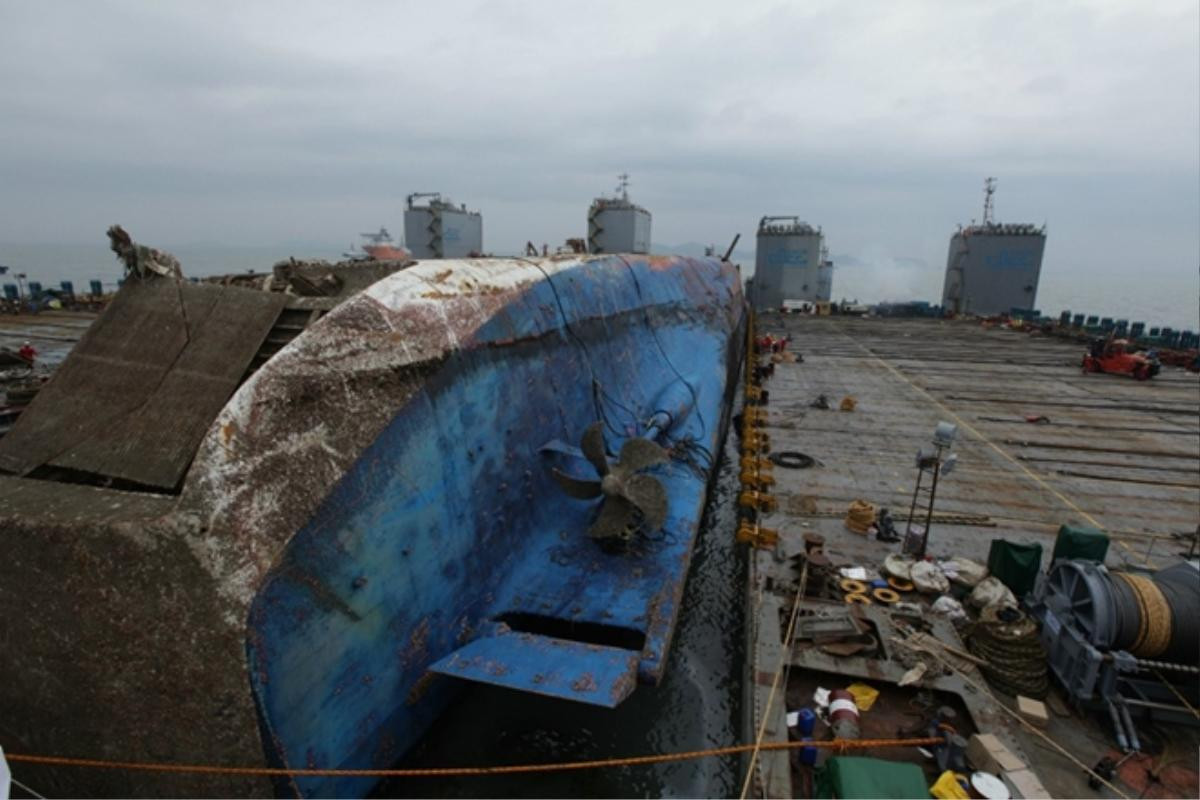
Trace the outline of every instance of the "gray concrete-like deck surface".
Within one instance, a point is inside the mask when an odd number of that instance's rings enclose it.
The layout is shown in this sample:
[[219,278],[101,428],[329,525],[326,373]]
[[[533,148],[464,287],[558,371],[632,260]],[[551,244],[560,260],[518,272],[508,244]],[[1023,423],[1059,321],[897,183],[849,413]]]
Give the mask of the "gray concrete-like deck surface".
[[[992,539],[1041,543],[1046,567],[1059,525],[1070,523],[1097,526],[1110,534],[1109,566],[1164,567],[1177,562],[1190,543],[1172,536],[1195,534],[1200,516],[1200,377],[1170,366],[1149,383],[1112,375],[1082,374],[1079,366],[1085,347],[1082,343],[959,321],[760,315],[757,333],[792,336],[788,351],[804,355],[802,363],[781,362],[764,386],[769,392],[767,432],[772,452],[800,451],[818,460],[811,469],[774,468],[779,511],[760,516],[761,525],[780,531],[777,551],[759,550],[751,560],[748,594],[756,635],[752,637],[755,716],[765,709],[772,676],[782,659],[779,609],[790,606],[795,579],[788,557],[803,551],[803,533],[821,533],[833,563],[875,567],[900,547],[850,532],[842,523],[849,502],[859,499],[891,510],[902,534],[917,474],[914,457],[920,447],[931,453],[934,425],[943,420],[958,425],[956,470],[938,483],[935,513],[983,516],[977,524],[932,523],[927,551],[935,557],[965,556],[985,564]],[[1014,725],[1010,730],[1053,796],[1092,797],[1080,770]],[[1093,765],[1113,742],[1105,726],[1073,716],[1051,718],[1050,735]],[[766,795],[794,794],[785,752],[762,753],[758,776]],[[766,722],[767,740],[787,738],[779,695]],[[857,400],[853,413],[836,410],[846,395]],[[833,410],[809,407],[823,393]],[[1026,416],[1048,416],[1049,422],[1031,424]],[[792,663],[803,663],[798,650],[792,650]]]

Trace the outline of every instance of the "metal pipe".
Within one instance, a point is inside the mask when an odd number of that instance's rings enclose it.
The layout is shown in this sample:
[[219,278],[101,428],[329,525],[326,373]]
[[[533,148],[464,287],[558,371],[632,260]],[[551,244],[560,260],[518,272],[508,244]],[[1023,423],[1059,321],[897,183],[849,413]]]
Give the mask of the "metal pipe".
[[1120,716],[1112,700],[1108,699],[1107,704],[1117,741],[1120,748],[1124,751],[1129,749],[1127,741]]
[[1125,724],[1130,741],[1131,748],[1135,751],[1140,751],[1140,744],[1135,726],[1131,718],[1129,710],[1123,697],[1118,706],[1123,720]]

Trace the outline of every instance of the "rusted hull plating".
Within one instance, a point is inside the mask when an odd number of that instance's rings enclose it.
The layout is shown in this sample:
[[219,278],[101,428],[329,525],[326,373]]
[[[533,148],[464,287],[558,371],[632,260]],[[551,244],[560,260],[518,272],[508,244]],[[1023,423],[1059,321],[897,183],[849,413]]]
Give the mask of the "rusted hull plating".
[[[242,385],[209,428],[177,501],[150,500],[105,536],[177,542],[188,554],[187,592],[207,592],[206,615],[174,620],[132,603],[118,615],[92,615],[136,647],[185,651],[189,641],[214,683],[211,699],[177,691],[185,719],[162,715],[174,698],[142,696],[156,682],[151,665],[124,670],[122,686],[103,693],[115,720],[101,755],[144,756],[147,740],[197,741],[179,760],[262,761],[294,767],[386,767],[405,751],[438,713],[457,680],[430,670],[603,705],[615,705],[639,682],[657,682],[665,663],[706,491],[705,452],[717,452],[742,313],[740,283],[734,267],[715,259],[615,257],[428,262],[389,276],[344,302],[304,332]],[[597,418],[605,421],[609,450],[614,452],[665,404],[678,413],[662,445],[688,443],[692,464],[676,458],[656,472],[669,492],[669,516],[662,532],[622,553],[606,553],[584,535],[597,507],[564,496],[550,478],[551,466],[584,475],[569,446]],[[180,777],[120,784],[119,793],[238,793],[247,788]],[[369,791],[370,780],[300,779],[288,787],[303,795],[348,795]],[[50,523],[37,518],[37,489],[20,486],[25,495],[0,512],[35,534]],[[28,720],[24,741],[85,755],[87,743],[36,733],[36,720]],[[97,518],[111,491],[79,488],[81,502],[95,497]],[[241,732],[204,746],[206,726]],[[77,657],[66,642],[46,648],[53,660]],[[246,751],[247,730],[261,732],[264,747]],[[245,652],[234,658],[228,645],[240,632]],[[166,570],[148,560],[136,569],[153,576]],[[67,532],[81,517],[53,521]],[[161,545],[140,558],[177,552]],[[38,483],[3,477],[7,485]],[[75,624],[89,625],[86,609]]]

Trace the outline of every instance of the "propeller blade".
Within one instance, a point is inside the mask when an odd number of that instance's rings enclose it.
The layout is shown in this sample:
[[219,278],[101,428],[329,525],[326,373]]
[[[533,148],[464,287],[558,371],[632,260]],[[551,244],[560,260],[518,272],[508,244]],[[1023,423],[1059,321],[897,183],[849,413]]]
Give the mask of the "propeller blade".
[[620,496],[610,496],[603,502],[599,515],[588,531],[589,536],[596,539],[609,539],[613,538],[628,539],[636,523],[636,509],[629,501]]
[[626,481],[624,488],[624,495],[641,513],[644,519],[644,531],[648,534],[653,534],[661,528],[666,519],[668,503],[666,490],[658,479],[649,475],[635,475]]
[[609,470],[605,445],[602,422],[595,422],[586,429],[581,440],[581,449],[584,455],[595,468],[598,474],[602,477],[608,474]]
[[624,474],[632,474],[646,468],[667,461],[666,451],[658,445],[644,438],[630,438],[625,442],[620,451],[617,464]]
[[580,480],[560,471],[556,468],[552,468],[552,475],[565,493],[572,497],[580,499],[591,499],[601,496],[601,482]]

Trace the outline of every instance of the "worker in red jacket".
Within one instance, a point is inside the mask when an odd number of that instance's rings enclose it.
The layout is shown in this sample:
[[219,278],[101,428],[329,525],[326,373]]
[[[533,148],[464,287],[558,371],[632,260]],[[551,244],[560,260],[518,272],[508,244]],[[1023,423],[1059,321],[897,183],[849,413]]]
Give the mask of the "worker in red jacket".
[[29,341],[25,341],[22,346],[18,351],[18,355],[23,359],[29,362],[30,366],[33,366],[37,353],[36,349],[31,344]]

